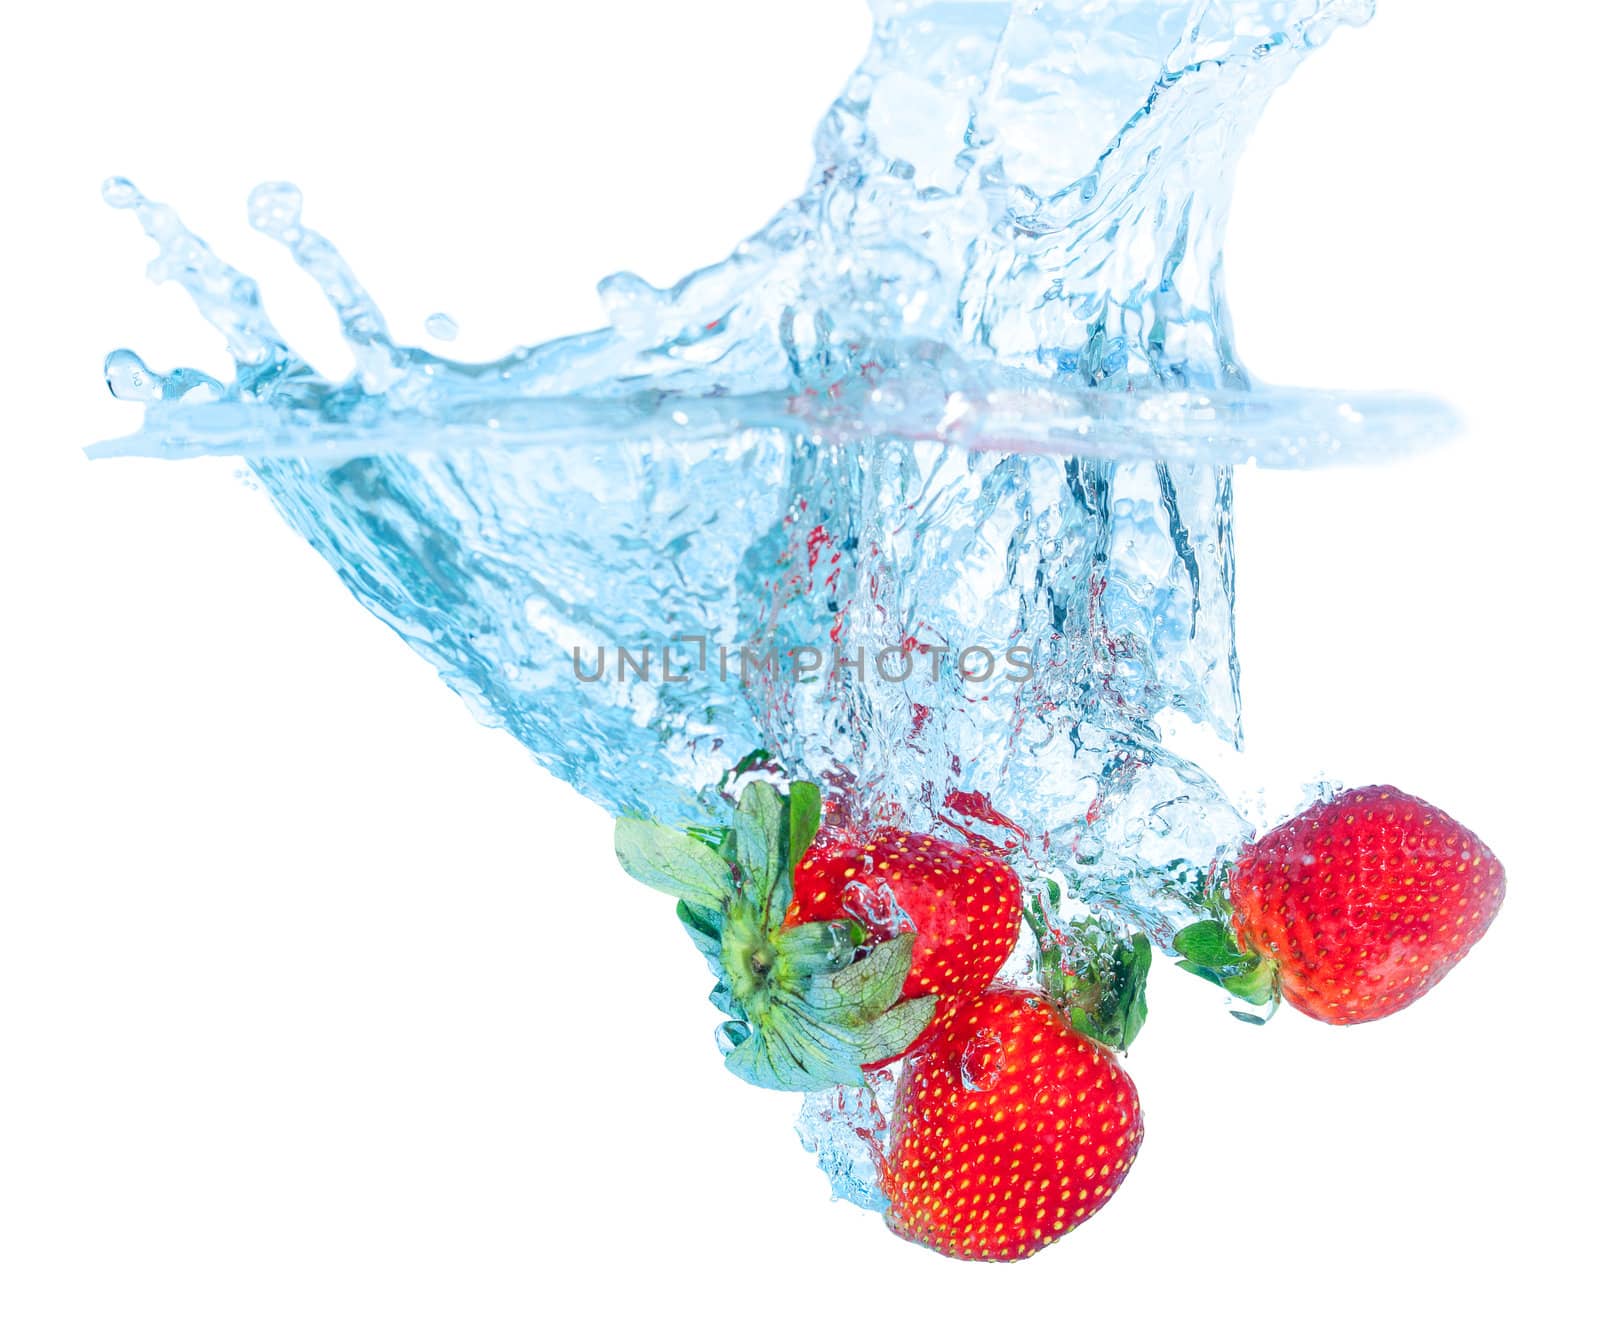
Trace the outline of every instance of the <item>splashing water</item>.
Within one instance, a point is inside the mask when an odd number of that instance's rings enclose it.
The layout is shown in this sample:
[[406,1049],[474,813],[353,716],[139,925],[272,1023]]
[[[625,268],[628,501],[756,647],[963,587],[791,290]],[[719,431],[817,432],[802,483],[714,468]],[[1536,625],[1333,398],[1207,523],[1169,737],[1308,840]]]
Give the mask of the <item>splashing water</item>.
[[[97,454],[242,455],[278,507],[367,605],[428,659],[485,720],[510,730],[548,768],[614,812],[699,823],[723,810],[716,788],[756,748],[833,790],[836,811],[998,844],[1038,886],[1053,880],[1069,909],[1093,908],[1166,944],[1196,913],[1207,866],[1250,832],[1204,771],[1164,746],[1157,721],[1179,715],[1233,744],[1241,731],[1233,632],[1232,462],[1293,466],[1385,456],[1449,430],[1449,412],[1429,401],[1264,388],[1239,363],[1223,296],[1221,244],[1235,161],[1270,93],[1337,28],[1370,17],[1371,0],[875,1],[877,25],[867,57],[822,122],[809,188],[728,259],[662,291],[623,273],[600,286],[609,326],[472,366],[393,341],[377,306],[331,243],[305,225],[297,189],[265,184],[250,197],[250,223],[285,246],[336,309],[357,365],[345,382],[320,378],[274,330],[254,284],[124,179],[106,185],[107,201],[136,215],[160,249],[151,274],[179,282],[225,339],[236,366],[231,383],[186,368],[162,375],[121,349],[105,365],[113,393],[146,405],[143,428]],[[865,1172],[883,1113],[863,1094],[808,1104],[807,1136],[847,1198],[873,1203]],[[426,329],[447,342],[455,323],[435,315]]]
[[871,1212],[881,1212],[889,1206],[881,1186],[882,1152],[889,1133],[896,1079],[894,1068],[874,1073],[865,1087],[840,1086],[805,1096],[797,1129],[805,1150],[814,1155],[829,1179],[835,1199],[845,1200]]

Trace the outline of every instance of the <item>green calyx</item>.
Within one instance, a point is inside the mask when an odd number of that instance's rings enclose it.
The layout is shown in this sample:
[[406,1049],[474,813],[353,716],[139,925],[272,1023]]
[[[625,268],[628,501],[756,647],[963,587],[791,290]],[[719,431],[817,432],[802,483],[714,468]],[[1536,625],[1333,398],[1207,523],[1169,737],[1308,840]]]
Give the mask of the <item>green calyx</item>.
[[793,870],[815,836],[821,820],[821,796],[815,784],[797,781],[785,794],[761,779],[744,788],[729,830],[681,832],[643,819],[619,819],[614,839],[618,860],[633,878],[678,899],[678,918],[717,976],[711,1001],[731,1018],[718,1035],[726,1044],[726,1064],[739,1077],[763,1088],[806,1091],[863,1083],[863,1067],[905,1051],[930,1023],[937,1004],[932,997],[903,1001],[900,997],[910,965],[914,935],[907,933],[862,953],[865,930],[853,920],[786,926],[783,920],[793,898]]
[[[1027,918],[1039,942],[1041,988],[1067,1018],[1072,1029],[1120,1052],[1127,1052],[1147,1018],[1147,981],[1153,958],[1150,940],[1142,933],[1125,934],[1098,917],[1075,918],[1060,930],[1048,919],[1043,899],[1037,899],[1026,908]],[[1052,881],[1051,904],[1059,903],[1059,891]]]
[[1220,910],[1221,919],[1203,919],[1180,930],[1174,939],[1173,948],[1180,958],[1179,967],[1222,988],[1239,1001],[1266,1009],[1261,1014],[1234,1009],[1233,1016],[1252,1024],[1264,1024],[1275,1012],[1280,996],[1276,963],[1241,945],[1234,934],[1224,899],[1218,894],[1211,903]]

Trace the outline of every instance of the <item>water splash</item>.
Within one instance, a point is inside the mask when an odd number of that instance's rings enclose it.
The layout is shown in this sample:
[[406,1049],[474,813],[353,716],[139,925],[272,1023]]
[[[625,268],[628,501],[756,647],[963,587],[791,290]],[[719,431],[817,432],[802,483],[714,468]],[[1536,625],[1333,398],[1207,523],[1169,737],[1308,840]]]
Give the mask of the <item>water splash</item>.
[[882,1151],[889,1134],[896,1078],[891,1070],[874,1073],[866,1087],[838,1087],[806,1096],[797,1128],[804,1148],[815,1157],[828,1177],[835,1199],[847,1201],[871,1212],[882,1213],[889,1205],[881,1187]]
[[[1159,721],[1183,716],[1230,744],[1240,737],[1230,463],[1295,466],[1387,456],[1449,429],[1448,411],[1426,400],[1262,387],[1241,365],[1224,299],[1222,246],[1234,165],[1273,89],[1338,27],[1370,17],[1371,0],[878,1],[869,54],[822,122],[809,188],[726,260],[663,290],[623,272],[600,285],[609,326],[472,365],[394,341],[375,302],[333,245],[306,224],[298,189],[267,183],[250,196],[250,223],[286,247],[336,310],[357,366],[342,382],[320,377],[272,327],[255,284],[124,179],[107,184],[107,201],[135,215],[160,249],[151,275],[179,282],[226,341],[236,372],[226,384],[187,368],[158,374],[125,349],[106,361],[112,392],[145,405],[143,428],[97,454],[242,455],[277,506],[366,604],[430,661],[486,721],[506,727],[547,767],[611,810],[695,823],[721,811],[715,787],[755,748],[830,787],[836,813],[987,840],[1068,905],[1145,930],[1161,946],[1196,913],[1205,869],[1250,831],[1203,770],[1162,744]],[[812,1134],[850,1199],[871,1201],[865,1179],[873,1123],[840,1122]],[[855,1094],[838,1112],[883,1115],[872,1096]]]
[[496,363],[467,365],[393,343],[375,304],[329,242],[302,223],[300,193],[289,184],[265,184],[251,196],[251,223],[289,248],[338,311],[359,364],[346,383],[319,380],[269,324],[253,282],[221,262],[164,207],[144,200],[126,179],[107,185],[107,200],[136,212],[163,252],[151,274],[181,282],[227,339],[241,376],[213,410],[156,409],[139,434],[100,453],[352,453],[641,438],[714,438],[739,429],[770,429],[794,438],[862,439],[886,430],[971,446],[1087,455],[1297,464],[1388,455],[1450,427],[1449,412],[1427,400],[1264,388],[1239,363],[1223,301],[1221,249],[1233,169],[1244,140],[1273,89],[1340,24],[1365,21],[1372,0],[1110,0],[1103,4],[882,2],[871,51],[818,130],[816,167],[808,190],[727,260],[662,291],[625,272],[601,283],[609,328],[515,351]]

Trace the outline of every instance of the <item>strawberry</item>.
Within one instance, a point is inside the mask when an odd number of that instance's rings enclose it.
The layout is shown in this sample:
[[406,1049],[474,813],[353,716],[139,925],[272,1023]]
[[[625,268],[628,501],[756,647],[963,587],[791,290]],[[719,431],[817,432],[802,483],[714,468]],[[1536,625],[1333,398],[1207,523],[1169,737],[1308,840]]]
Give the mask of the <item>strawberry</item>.
[[1056,1009],[1039,994],[999,987],[966,1004],[953,1023],[907,1063],[899,1084],[883,1178],[888,1226],[898,1235],[953,1257],[984,1260],[1020,1260],[1049,1245],[1099,1211],[1122,1183],[1140,1147],[1144,1127],[1136,1089],[1110,1050],[1069,1028]]
[[1021,886],[1015,871],[989,853],[929,836],[883,829],[860,838],[847,833],[823,832],[805,855],[795,876],[795,896],[786,916],[789,924],[850,919],[863,925],[869,946],[914,930],[911,964],[902,993],[907,1000],[937,995],[938,1008],[930,1031],[937,1031],[991,983],[1016,946],[1022,914]]
[[1379,1019],[1409,1006],[1439,982],[1485,932],[1502,904],[1506,882],[1502,865],[1473,833],[1436,807],[1388,785],[1347,790],[1278,825],[1244,850],[1228,877],[1229,923],[1203,922],[1180,933],[1175,945],[1190,969],[1235,988],[1249,982],[1262,1002],[1275,991],[1303,1013],[1330,1024],[1354,1024]]
[[731,1018],[718,1030],[728,1068],[743,1080],[766,1088],[806,1091],[864,1083],[863,1067],[903,1053],[926,1031],[937,1005],[921,988],[913,998],[903,994],[914,961],[912,932],[897,932],[867,947],[866,929],[851,919],[786,920],[794,900],[796,859],[806,857],[820,822],[821,796],[815,784],[795,782],[784,796],[771,782],[754,781],[743,790],[729,829],[679,831],[653,821],[625,818],[616,823],[615,848],[623,868],[638,881],[676,898],[679,920],[718,978],[710,1000]]

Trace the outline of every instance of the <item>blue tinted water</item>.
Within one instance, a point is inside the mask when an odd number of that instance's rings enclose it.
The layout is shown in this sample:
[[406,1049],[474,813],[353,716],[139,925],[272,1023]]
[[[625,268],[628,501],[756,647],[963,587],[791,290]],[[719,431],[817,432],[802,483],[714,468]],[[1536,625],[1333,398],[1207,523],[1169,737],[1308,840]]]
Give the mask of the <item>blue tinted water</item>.
[[[1305,465],[1385,456],[1448,430],[1448,411],[1426,400],[1264,388],[1237,356],[1222,290],[1223,234],[1235,160],[1272,90],[1338,27],[1368,18],[1371,0],[879,1],[872,48],[821,124],[810,186],[732,256],[663,291],[622,273],[601,284],[607,326],[473,366],[394,341],[375,302],[331,243],[306,225],[296,189],[269,183],[250,196],[250,223],[286,246],[338,313],[357,365],[346,381],[320,378],[272,326],[254,284],[123,179],[107,184],[107,201],[134,214],[160,248],[151,273],[180,283],[229,344],[234,378],[152,370],[125,349],[106,362],[113,392],[145,405],[142,429],[98,454],[242,455],[279,508],[363,601],[427,658],[482,717],[517,736],[547,768],[611,810],[689,821],[719,809],[713,786],[757,747],[823,783],[852,814],[983,836],[1015,850],[1032,881],[1058,880],[1067,911],[1093,907],[1166,941],[1191,915],[1203,868],[1245,836],[1248,826],[1202,770],[1164,746],[1157,723],[1184,717],[1232,744],[1241,729],[1234,637],[1231,463]],[[869,1165],[846,1122],[811,1129],[844,1194],[874,1202],[858,1171]],[[427,327],[437,342],[454,334],[441,315]]]

